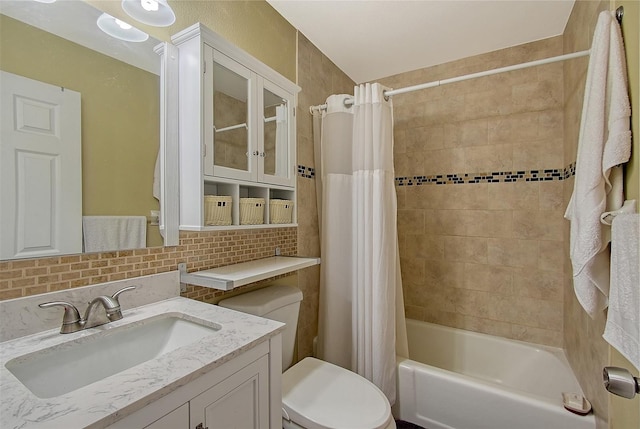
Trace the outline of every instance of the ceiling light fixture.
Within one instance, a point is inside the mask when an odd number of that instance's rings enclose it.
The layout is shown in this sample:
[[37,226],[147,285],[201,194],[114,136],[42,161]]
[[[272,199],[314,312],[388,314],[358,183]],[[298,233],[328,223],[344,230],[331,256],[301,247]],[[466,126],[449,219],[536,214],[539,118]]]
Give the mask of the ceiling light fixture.
[[118,39],[130,42],[145,42],[149,37],[149,35],[125,22],[105,13],[104,13],[98,18],[97,23],[98,27],[104,32],[110,36]]
[[51,4],[49,3],[53,3],[57,0],[34,0],[41,3],[46,3]]
[[166,0],[122,0],[121,4],[124,11],[130,16],[140,22],[148,25],[155,26],[165,27],[174,23],[176,18],[172,9],[169,5]]

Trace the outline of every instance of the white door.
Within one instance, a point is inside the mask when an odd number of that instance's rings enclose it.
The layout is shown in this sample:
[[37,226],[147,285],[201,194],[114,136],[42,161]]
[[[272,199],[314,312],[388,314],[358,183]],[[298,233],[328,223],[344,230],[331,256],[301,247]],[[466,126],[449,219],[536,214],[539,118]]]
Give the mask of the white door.
[[82,198],[80,93],[5,72],[0,73],[0,259],[27,258],[82,252]]

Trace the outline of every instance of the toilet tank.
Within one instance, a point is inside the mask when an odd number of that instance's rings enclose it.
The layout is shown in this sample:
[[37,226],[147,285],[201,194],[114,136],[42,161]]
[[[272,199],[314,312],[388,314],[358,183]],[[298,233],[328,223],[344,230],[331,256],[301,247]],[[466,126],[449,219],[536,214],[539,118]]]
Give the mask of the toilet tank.
[[286,285],[272,285],[263,288],[222,300],[218,303],[219,306],[285,323],[286,327],[282,334],[282,368],[283,372],[292,365],[300,303],[304,295],[298,288]]

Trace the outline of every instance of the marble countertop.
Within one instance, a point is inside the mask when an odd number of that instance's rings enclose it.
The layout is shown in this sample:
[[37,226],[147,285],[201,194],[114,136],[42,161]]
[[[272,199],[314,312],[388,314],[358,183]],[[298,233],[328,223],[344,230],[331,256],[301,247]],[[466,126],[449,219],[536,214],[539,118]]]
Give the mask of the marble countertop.
[[[62,428],[105,427],[153,402],[281,332],[285,324],[180,297],[176,297],[124,311],[122,320],[75,333],[62,335],[58,329],[46,331],[0,343],[0,428]],[[76,390],[56,397],[43,399],[36,396],[21,383],[4,365],[11,359],[61,345],[70,341],[85,341],[93,335],[132,324],[143,324],[148,319],[170,313],[182,315],[200,320],[208,324],[221,326],[220,330],[195,342]]]

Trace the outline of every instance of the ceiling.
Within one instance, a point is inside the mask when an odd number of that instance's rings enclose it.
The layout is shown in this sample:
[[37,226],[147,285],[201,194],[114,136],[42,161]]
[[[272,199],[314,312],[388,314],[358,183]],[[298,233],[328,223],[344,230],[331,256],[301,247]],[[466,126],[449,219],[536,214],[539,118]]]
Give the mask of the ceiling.
[[401,73],[551,37],[562,35],[575,0],[358,0],[267,0],[279,13],[301,32],[357,84]]

